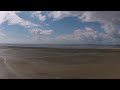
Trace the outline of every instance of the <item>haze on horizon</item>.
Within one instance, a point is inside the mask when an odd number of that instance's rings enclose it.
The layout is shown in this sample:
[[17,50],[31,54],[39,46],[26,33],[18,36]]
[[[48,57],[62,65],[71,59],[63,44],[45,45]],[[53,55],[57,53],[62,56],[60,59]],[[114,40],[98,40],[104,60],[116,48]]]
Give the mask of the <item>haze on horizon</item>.
[[49,44],[120,44],[120,11],[0,11],[0,43],[21,43],[42,44],[46,43]]

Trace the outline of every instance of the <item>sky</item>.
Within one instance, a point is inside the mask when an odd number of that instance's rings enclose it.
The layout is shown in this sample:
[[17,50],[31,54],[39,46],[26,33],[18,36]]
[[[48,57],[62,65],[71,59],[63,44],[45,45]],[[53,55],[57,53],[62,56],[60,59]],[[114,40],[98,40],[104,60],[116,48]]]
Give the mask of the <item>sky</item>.
[[0,43],[16,43],[35,44],[120,44],[120,11],[0,11]]

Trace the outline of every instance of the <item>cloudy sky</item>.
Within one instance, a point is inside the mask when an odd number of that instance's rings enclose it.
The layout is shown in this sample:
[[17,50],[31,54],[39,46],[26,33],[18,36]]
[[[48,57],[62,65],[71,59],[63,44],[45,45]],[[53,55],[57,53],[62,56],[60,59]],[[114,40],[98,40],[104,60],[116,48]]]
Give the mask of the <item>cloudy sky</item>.
[[120,44],[120,12],[118,11],[0,11],[0,43],[34,43],[38,44],[42,43],[55,44]]

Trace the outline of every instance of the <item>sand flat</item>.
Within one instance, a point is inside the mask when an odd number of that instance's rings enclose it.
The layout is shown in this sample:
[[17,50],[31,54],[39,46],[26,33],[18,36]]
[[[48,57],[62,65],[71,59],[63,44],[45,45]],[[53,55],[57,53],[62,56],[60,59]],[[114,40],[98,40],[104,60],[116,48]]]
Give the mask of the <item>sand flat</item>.
[[0,47],[0,78],[7,79],[52,79],[106,79],[113,78],[111,79],[120,78],[120,49],[65,49],[45,48],[31,48],[5,47]]

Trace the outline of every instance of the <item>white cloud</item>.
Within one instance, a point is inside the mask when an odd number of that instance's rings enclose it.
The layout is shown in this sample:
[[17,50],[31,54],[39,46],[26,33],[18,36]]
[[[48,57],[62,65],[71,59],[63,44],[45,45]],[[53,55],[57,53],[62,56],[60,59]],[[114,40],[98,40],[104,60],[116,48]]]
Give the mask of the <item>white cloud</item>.
[[79,16],[84,12],[80,11],[53,11],[49,13],[48,17],[53,18],[55,20],[59,20],[65,18],[65,17],[69,17],[73,16],[76,17],[74,16]]
[[117,41],[109,35],[104,33],[100,33],[92,29],[93,28],[86,27],[86,28],[82,30],[80,29],[76,30],[72,33],[71,34],[61,35],[55,38],[57,42],[58,41],[61,41],[65,43],[66,42],[67,43],[71,42],[69,43],[81,43],[88,44],[92,43],[97,44],[97,43],[101,44],[99,43],[103,44],[101,43],[105,44],[106,42],[106,44],[110,43],[114,43]]
[[91,22],[98,21],[104,23],[109,22],[107,21],[111,21],[108,23],[114,23],[112,22],[116,23],[120,21],[119,15],[120,17],[120,11],[53,11],[49,13],[49,17],[51,17],[55,19],[59,19],[57,20],[67,17],[73,16],[80,17],[78,18],[85,22]]
[[50,12],[48,16],[54,19],[54,20],[58,20],[62,19],[66,17],[72,16],[72,14],[68,11],[53,11],[51,12]]
[[0,38],[2,38],[2,39],[8,36],[1,30],[0,31]]
[[106,33],[107,34],[112,37],[115,38],[120,38],[120,30],[117,28],[115,27],[118,25],[120,25],[120,11],[52,11],[54,12],[50,12],[49,17],[53,17],[51,18],[58,20],[63,19],[63,18],[72,16],[77,17],[84,22],[98,22],[100,23],[102,28],[103,28]]
[[38,43],[51,43],[52,39],[53,40],[52,36],[53,30],[45,30],[37,29],[28,30],[31,32],[31,33],[33,37],[33,39],[39,41]]
[[0,36],[5,37],[6,35],[6,34],[0,31]]
[[18,11],[0,11],[0,24],[4,23],[6,20],[10,26],[11,25],[17,24],[25,27],[28,27],[39,26],[29,21],[23,19],[17,15]]
[[[49,14],[44,14],[43,11],[36,11],[31,13],[32,17],[37,17],[40,21],[44,21],[48,18],[52,18],[54,20],[58,20],[62,19],[66,17],[76,17],[83,22],[96,22],[100,23],[102,28],[105,32],[103,33],[97,32],[97,31],[87,27],[83,30],[80,29],[76,30],[71,34],[62,35],[58,36],[54,39],[55,38],[51,38],[51,36],[53,32],[53,30],[48,30],[34,29],[30,30],[30,31],[35,38],[37,38],[48,41],[51,39],[55,40],[66,41],[87,42],[91,43],[94,42],[96,43],[101,42],[99,43],[103,42],[107,43],[114,42],[118,42],[119,44],[120,34],[120,30],[116,26],[120,24],[120,11],[54,11],[47,13]],[[9,25],[21,25],[21,26],[29,28],[29,29],[39,27],[36,27],[40,25],[37,25],[30,21],[24,19],[19,16],[18,13],[20,13],[20,11],[0,11],[0,24],[1,24],[7,21]],[[6,35],[2,32],[0,32],[0,36],[4,36]]]
[[30,33],[37,35],[51,35],[53,31],[54,30],[45,30],[37,29],[33,29],[29,31],[32,32]]
[[32,13],[32,17],[36,16],[37,17],[38,17],[40,21],[45,21],[46,20],[46,16],[44,15],[42,15],[42,11],[36,11]]
[[118,25],[120,25],[120,12],[118,11],[90,11],[92,12],[88,11],[90,12],[85,12],[80,16],[79,17],[82,21],[87,22],[96,22],[94,21],[101,23],[102,28],[104,29],[106,33],[110,35],[114,38],[120,38],[120,33],[118,32],[120,32],[118,28],[115,27]]

